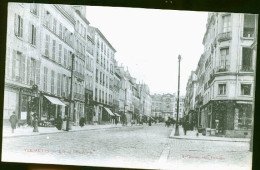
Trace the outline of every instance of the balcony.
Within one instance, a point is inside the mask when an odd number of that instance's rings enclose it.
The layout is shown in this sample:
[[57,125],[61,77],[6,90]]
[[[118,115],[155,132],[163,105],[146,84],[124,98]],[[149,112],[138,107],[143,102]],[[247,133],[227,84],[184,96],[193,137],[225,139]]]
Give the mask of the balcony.
[[84,55],[80,52],[76,50],[76,55],[84,61],[85,61],[85,59]]
[[78,78],[84,81],[84,74],[80,73],[76,71],[74,71],[74,75]]
[[218,40],[219,42],[228,40],[232,39],[232,32],[227,32],[223,33],[219,33],[218,36]]
[[74,93],[74,97],[75,99],[84,100],[84,95],[79,93]]
[[230,65],[224,65],[216,67],[216,69],[215,69],[217,73],[221,72],[225,72],[230,71]]
[[240,71],[245,72],[254,72],[254,70],[252,66],[244,65],[240,65]]

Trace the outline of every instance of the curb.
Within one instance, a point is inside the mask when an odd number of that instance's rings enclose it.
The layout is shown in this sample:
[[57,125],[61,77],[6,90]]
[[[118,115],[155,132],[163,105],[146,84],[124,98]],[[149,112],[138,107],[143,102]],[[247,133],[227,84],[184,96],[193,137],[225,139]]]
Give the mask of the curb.
[[173,139],[186,140],[196,140],[211,141],[216,141],[231,142],[250,142],[250,139],[244,138],[241,139],[237,138],[218,138],[220,139],[214,138],[212,139],[211,137],[207,138],[194,137],[182,136],[184,137],[180,136],[174,136],[174,129],[173,129],[169,137],[169,138]]
[[3,136],[3,138],[9,138],[24,137],[36,136],[41,135],[56,134],[61,133],[76,132],[87,131],[94,130],[109,129],[118,128],[122,127],[120,128],[127,127],[142,127],[140,126],[118,126],[116,127],[111,127],[107,128],[107,127],[102,128],[86,129],[75,130],[65,131],[65,130],[54,132],[38,133],[25,135],[9,136]]
[[231,142],[250,142],[249,138],[248,140],[235,140],[221,139],[204,139],[197,137],[199,138],[187,138],[175,136],[173,136],[175,137],[171,136],[168,138],[183,140],[196,140],[211,141],[216,141]]

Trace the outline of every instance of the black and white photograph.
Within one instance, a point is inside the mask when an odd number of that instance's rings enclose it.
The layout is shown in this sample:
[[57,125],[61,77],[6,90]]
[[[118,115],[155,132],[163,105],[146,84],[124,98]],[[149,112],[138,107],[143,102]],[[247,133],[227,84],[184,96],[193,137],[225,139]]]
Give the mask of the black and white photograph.
[[254,112],[255,108],[256,70],[258,26],[258,14],[244,13],[176,10],[82,5],[8,2],[7,14],[5,72],[3,104],[1,161],[6,162],[107,167],[150,169],[198,170],[252,170]]

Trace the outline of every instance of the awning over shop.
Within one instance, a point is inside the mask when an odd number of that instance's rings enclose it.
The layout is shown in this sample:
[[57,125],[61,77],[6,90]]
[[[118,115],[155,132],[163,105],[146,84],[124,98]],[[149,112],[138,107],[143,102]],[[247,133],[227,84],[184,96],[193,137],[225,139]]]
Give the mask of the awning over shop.
[[44,95],[52,104],[58,105],[67,106],[57,98],[52,97]]
[[116,113],[112,113],[114,114],[119,117],[120,117],[120,115]]
[[107,112],[112,116],[115,116],[109,108],[104,107]]
[[235,103],[240,104],[252,104],[252,102],[242,101],[238,101]]

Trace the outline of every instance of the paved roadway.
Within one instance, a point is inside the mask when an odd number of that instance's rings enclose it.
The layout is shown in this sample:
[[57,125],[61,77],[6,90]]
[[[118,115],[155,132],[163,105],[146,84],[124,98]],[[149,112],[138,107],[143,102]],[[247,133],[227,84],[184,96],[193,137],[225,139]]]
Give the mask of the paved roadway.
[[194,169],[203,169],[208,166],[212,169],[222,166],[221,169],[226,166],[229,169],[239,169],[246,168],[250,170],[251,154],[248,150],[249,144],[244,142],[220,142],[172,139],[168,138],[172,129],[164,127],[164,125],[153,125],[150,127],[144,124],[143,126],[123,127],[119,128],[73,132],[54,134],[22,137],[6,138],[3,139],[2,154],[2,160],[9,162],[22,162],[56,164],[79,165],[101,166],[124,167],[162,169],[184,169],[182,167]]

